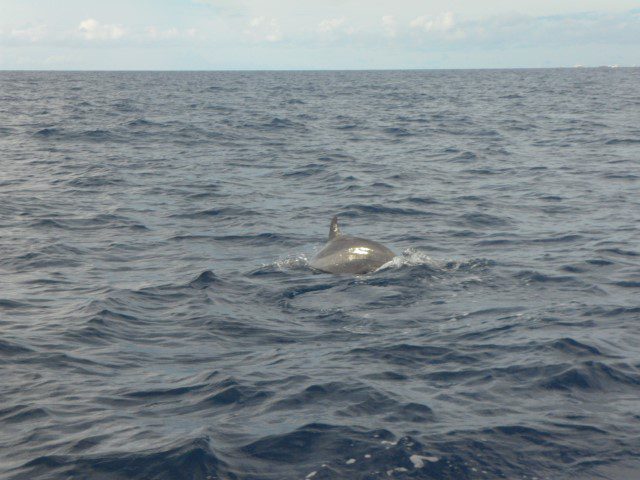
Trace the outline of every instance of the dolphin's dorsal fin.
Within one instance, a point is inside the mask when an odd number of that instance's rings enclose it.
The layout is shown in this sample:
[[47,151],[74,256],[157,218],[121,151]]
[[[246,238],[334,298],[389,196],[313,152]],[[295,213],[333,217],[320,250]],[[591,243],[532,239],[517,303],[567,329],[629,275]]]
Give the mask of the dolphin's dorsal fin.
[[338,217],[334,216],[331,222],[329,234],[329,241],[334,239],[335,238],[340,235],[340,232],[338,224]]

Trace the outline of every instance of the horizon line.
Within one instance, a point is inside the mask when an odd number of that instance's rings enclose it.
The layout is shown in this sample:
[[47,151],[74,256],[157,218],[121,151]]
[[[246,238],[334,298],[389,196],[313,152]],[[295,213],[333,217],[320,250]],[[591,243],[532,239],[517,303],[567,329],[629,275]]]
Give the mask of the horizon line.
[[138,72],[142,73],[159,72],[190,72],[195,73],[218,72],[367,72],[390,71],[449,71],[453,70],[464,71],[493,70],[551,70],[568,69],[575,70],[598,69],[627,69],[640,68],[640,65],[599,65],[595,66],[579,65],[572,66],[538,67],[448,67],[446,68],[438,67],[384,68],[237,68],[205,69],[43,69],[39,68],[27,69],[23,68],[19,69],[0,69],[1,73],[16,72],[33,72],[88,73],[111,72]]

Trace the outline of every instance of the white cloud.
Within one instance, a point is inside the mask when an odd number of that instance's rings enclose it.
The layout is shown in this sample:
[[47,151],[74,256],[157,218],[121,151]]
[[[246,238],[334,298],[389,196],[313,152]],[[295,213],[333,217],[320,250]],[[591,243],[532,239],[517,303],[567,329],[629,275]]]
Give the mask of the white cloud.
[[154,26],[149,26],[146,30],[147,36],[153,39],[171,39],[180,36],[180,32],[177,28],[173,27],[168,29],[162,30]]
[[343,17],[341,18],[336,18],[326,19],[319,22],[317,28],[320,33],[330,33],[334,31],[338,28],[345,24],[345,18]]
[[324,19],[319,22],[316,27],[316,31],[322,38],[322,42],[329,39],[333,41],[345,36],[351,36],[357,33],[360,30],[349,24],[345,18],[346,17],[336,17],[334,18]]
[[421,16],[416,18],[410,22],[410,27],[415,28],[422,29],[428,32],[440,32],[442,33],[451,31],[455,26],[454,16],[452,12],[447,12],[434,16]]
[[249,27],[243,31],[244,33],[256,41],[276,42],[282,39],[282,32],[278,22],[275,18],[259,17],[253,17],[249,23]]
[[18,40],[25,40],[31,42],[36,42],[40,40],[47,34],[46,27],[42,25],[37,26],[32,26],[19,28],[15,28],[10,31],[10,36]]
[[[437,15],[429,16],[421,16],[416,18],[409,23],[410,27],[416,31],[423,32],[434,38],[438,38],[450,41],[458,41],[468,39],[469,34],[475,35],[483,30],[482,22],[471,22],[467,21],[459,22],[455,20],[453,12],[445,12]],[[471,26],[473,31],[468,31]]]
[[95,20],[90,18],[82,21],[78,26],[78,30],[83,37],[87,40],[116,40],[122,38],[125,34],[124,28],[118,25],[108,24],[102,24]]
[[381,20],[384,32],[386,36],[391,37],[395,37],[397,34],[397,23],[395,17],[391,15],[384,15]]

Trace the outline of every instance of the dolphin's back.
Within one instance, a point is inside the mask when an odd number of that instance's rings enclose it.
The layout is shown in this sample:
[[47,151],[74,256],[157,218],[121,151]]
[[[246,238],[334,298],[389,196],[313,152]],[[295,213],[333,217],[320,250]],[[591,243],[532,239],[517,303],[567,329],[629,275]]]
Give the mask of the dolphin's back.
[[334,236],[316,256],[309,265],[314,269],[329,273],[339,273],[362,274],[373,271],[393,259],[395,255],[392,251],[380,243],[367,239],[338,234]]

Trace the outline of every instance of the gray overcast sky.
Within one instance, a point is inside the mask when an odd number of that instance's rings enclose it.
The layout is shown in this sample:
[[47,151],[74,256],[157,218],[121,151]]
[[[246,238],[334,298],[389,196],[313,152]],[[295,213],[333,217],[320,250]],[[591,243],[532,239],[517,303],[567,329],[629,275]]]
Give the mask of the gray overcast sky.
[[545,67],[582,65],[640,65],[640,0],[539,0],[535,1],[473,0],[384,0],[375,2],[358,0],[158,0],[58,0],[0,0],[0,69],[207,69],[442,68]]

